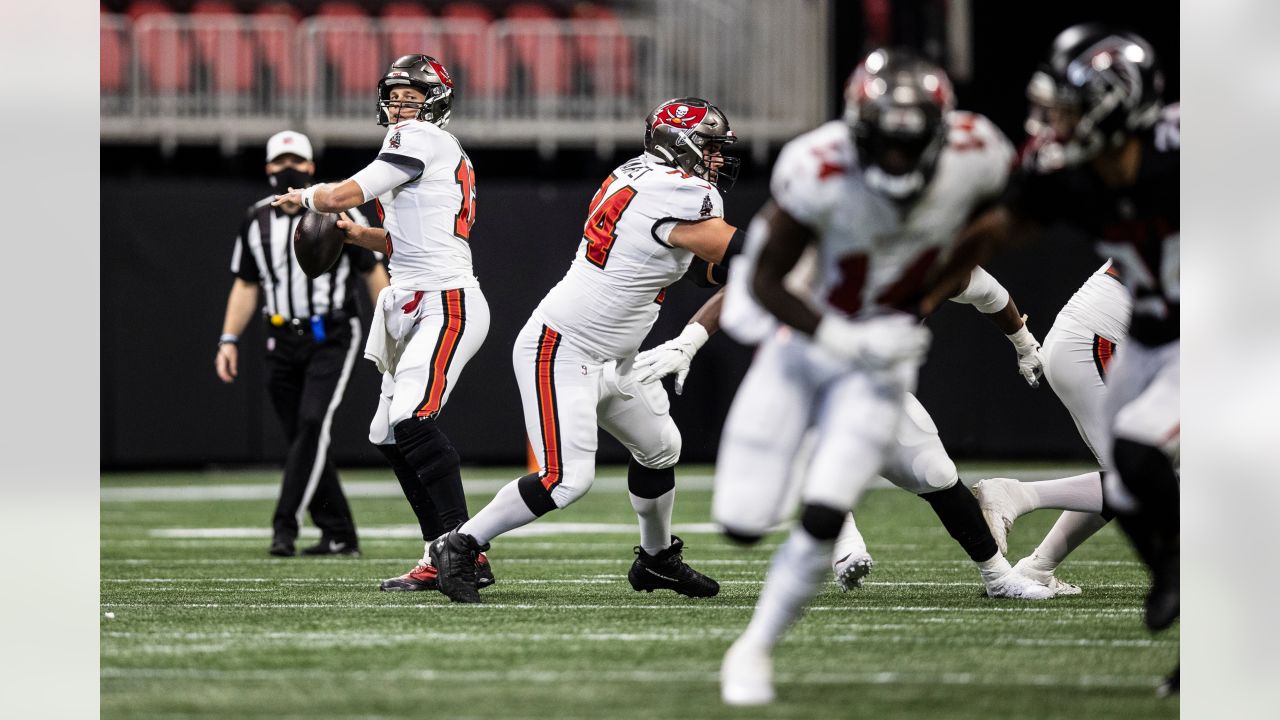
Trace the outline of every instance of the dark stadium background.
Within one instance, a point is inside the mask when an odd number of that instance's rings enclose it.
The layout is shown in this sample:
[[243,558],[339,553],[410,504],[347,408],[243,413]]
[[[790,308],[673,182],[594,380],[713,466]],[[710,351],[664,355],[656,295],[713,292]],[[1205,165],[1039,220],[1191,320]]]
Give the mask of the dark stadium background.
[[[101,148],[101,465],[104,470],[196,467],[273,463],[283,454],[283,441],[262,386],[262,324],[256,320],[242,342],[241,378],[231,387],[216,379],[212,360],[231,278],[228,267],[233,238],[245,206],[266,194],[261,143],[247,145],[228,158],[216,145],[181,144],[170,154],[153,144],[103,144]],[[510,363],[510,344],[540,297],[562,276],[577,245],[587,201],[612,166],[638,152],[643,120],[637,116],[634,142],[604,160],[591,151],[560,150],[550,159],[520,147],[469,149],[478,177],[477,221],[472,238],[475,266],[494,316],[488,339],[465,373],[440,421],[467,463],[520,464],[525,457],[519,399]],[[938,424],[944,442],[956,458],[1090,459],[1067,413],[1046,386],[1030,390],[1015,371],[1015,355],[1005,338],[970,308],[948,305],[929,321],[935,341],[920,381],[919,396]],[[1152,42],[1166,67],[1166,98],[1178,99],[1178,8],[1142,3],[1025,3],[972,1],[974,82],[956,84],[961,107],[989,115],[1016,142],[1021,135],[1024,84],[1055,34],[1070,23],[1100,19],[1135,30]],[[1100,262],[1083,239],[1055,234],[996,258],[987,268],[1008,287],[1042,340],[1057,311]],[[683,431],[685,462],[713,462],[722,421],[752,352],[720,334],[696,358],[683,396],[672,396],[672,413]],[[831,0],[831,118],[839,111],[842,82],[878,32],[893,42],[927,49],[937,33],[938,2],[894,3],[890,25],[876,27],[863,15],[863,2]],[[359,362],[334,423],[332,451],[340,466],[382,465],[364,437],[375,402],[378,378],[371,362]],[[738,185],[726,198],[727,220],[743,227],[767,197],[768,164],[747,159]],[[674,336],[708,294],[683,283],[672,289],[647,347]],[[374,149],[329,147],[318,158],[320,180],[344,178],[370,161]],[[601,463],[625,461],[622,447],[602,434]],[[125,3],[105,2],[104,10],[120,10]]]

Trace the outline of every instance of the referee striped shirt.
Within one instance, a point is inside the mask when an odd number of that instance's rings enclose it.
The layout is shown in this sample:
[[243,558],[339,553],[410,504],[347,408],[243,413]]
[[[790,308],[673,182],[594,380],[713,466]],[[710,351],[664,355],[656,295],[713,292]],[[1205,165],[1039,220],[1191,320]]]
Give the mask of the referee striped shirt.
[[[329,316],[339,312],[354,317],[357,311],[351,286],[354,273],[368,273],[381,260],[380,255],[350,244],[346,245],[338,262],[331,271],[313,279],[308,277],[297,262],[292,247],[293,233],[306,211],[291,215],[269,204],[275,196],[268,196],[249,208],[233,250],[231,269],[235,276],[246,281],[261,283],[264,313],[268,316],[279,315],[287,319],[306,320],[314,316]],[[356,209],[345,211],[354,222],[369,225],[365,216]]]

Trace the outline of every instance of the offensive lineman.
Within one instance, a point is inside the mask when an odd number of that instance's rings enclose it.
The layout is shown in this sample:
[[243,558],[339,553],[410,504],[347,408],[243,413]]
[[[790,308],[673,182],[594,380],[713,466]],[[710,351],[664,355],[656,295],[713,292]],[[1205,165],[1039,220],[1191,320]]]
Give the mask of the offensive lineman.
[[440,590],[455,602],[478,602],[474,559],[495,537],[575,501],[588,491],[594,479],[597,425],[616,437],[633,454],[627,471],[630,500],[640,522],[640,544],[627,578],[635,590],[669,589],[692,598],[716,595],[720,585],[682,562],[683,542],[670,533],[681,435],[669,413],[669,400],[660,385],[637,383],[631,366],[634,354],[656,320],[668,286],[684,276],[695,256],[709,263],[722,262],[742,236],[723,220],[721,189],[727,189],[736,177],[737,159],[723,157],[722,146],[737,141],[726,117],[717,107],[700,98],[677,98],[659,104],[646,118],[644,153],[613,170],[591,201],[583,236],[568,272],[540,303],[518,336],[513,351],[513,364],[520,390],[528,436],[542,470],[511,481],[474,518],[429,545],[431,558],[439,569]]
[[[413,54],[397,58],[378,82],[378,124],[389,127],[377,159],[346,181],[313,186],[279,196],[274,204],[293,201],[320,212],[337,213],[376,197],[385,229],[371,228],[340,219],[348,243],[386,253],[392,284],[380,294],[365,352],[383,374],[380,402],[371,424],[370,439],[388,460],[419,522],[424,541],[423,557],[410,572],[382,582],[382,590],[431,590],[436,588],[436,568],[431,566],[425,544],[468,518],[458,454],[436,422],[464,367],[486,338],[490,321],[488,305],[473,271],[469,240],[475,217],[476,188],[474,168],[455,137],[444,130],[450,118],[454,85],[445,67],[432,56]],[[483,585],[494,582],[486,557],[472,558]]]
[[[813,427],[818,437],[804,484],[800,522],[775,555],[750,624],[725,655],[721,671],[722,700],[735,706],[772,703],[772,647],[817,590],[845,517],[869,479],[894,458],[893,443],[901,427],[926,434],[931,424],[909,399],[930,338],[915,316],[923,301],[968,276],[978,259],[968,248],[970,241],[997,225],[998,210],[988,210],[1004,189],[1013,149],[985,117],[955,111],[949,80],[941,69],[904,50],[879,50],[868,55],[846,86],[846,116],[790,141],[778,159],[771,186],[774,203],[752,222],[765,234],[750,288],[761,305],[788,327],[763,342],[729,412],[717,465],[712,514],[732,538],[757,540],[774,524],[790,466],[803,434]],[[951,533],[977,563],[984,578],[1022,579],[1016,592],[1048,597],[1048,589],[1018,576],[998,552],[972,495],[960,483],[925,473],[926,487],[909,488],[924,495]],[[813,295],[821,301],[819,314],[783,282],[807,247],[817,244],[820,267]]]

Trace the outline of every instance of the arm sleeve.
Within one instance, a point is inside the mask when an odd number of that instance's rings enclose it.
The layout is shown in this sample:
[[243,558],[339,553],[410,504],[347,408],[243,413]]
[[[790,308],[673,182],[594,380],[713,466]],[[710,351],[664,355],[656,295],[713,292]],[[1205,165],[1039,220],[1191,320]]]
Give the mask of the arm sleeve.
[[402,163],[394,163],[386,160],[387,154],[383,153],[371,163],[350,178],[363,190],[363,201],[367,202],[376,197],[386,194],[396,187],[411,181],[419,175],[422,169],[420,164],[416,171],[409,165]]
[[952,302],[971,305],[984,314],[993,314],[1003,310],[1008,303],[1010,295],[1007,290],[997,280],[981,267],[977,266],[972,271],[968,285],[963,291],[951,298]]

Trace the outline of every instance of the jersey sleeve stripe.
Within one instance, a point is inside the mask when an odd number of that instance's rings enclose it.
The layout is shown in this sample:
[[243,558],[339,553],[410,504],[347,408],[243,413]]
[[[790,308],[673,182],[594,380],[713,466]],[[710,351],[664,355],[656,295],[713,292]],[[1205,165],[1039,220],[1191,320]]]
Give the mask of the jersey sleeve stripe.
[[407,171],[413,173],[415,180],[424,171],[425,165],[421,160],[409,156],[386,152],[382,152],[377,156],[376,160],[383,161]]

